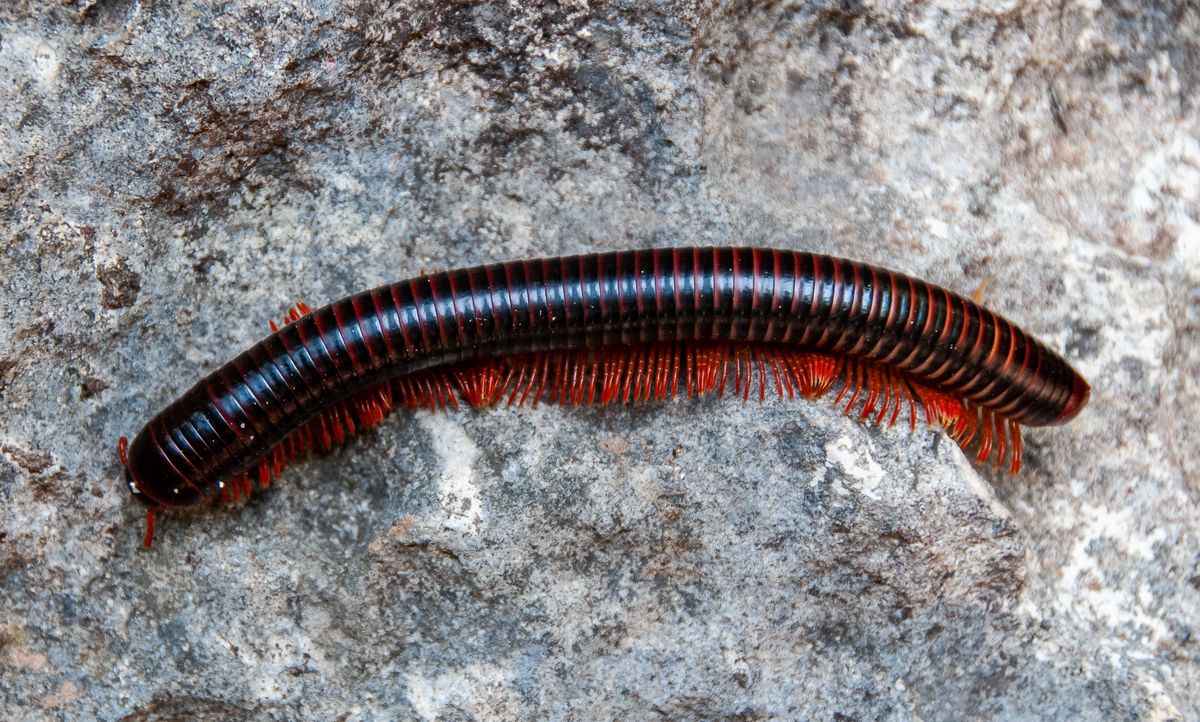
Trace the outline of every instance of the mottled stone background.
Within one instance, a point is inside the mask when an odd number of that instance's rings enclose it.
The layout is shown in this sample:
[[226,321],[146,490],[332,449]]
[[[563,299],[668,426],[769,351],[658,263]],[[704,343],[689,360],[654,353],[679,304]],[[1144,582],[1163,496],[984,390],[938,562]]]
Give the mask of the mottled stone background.
[[[732,720],[1193,719],[1200,717],[1200,558],[1197,405],[1200,400],[1200,15],[1194,2],[1079,1],[718,3],[259,1],[17,0],[0,5],[0,711],[2,719],[728,719]],[[1093,404],[1071,425],[1027,433],[1027,469],[1016,479],[972,467],[941,432],[868,429],[820,404],[683,401],[642,407],[401,414],[343,451],[301,464],[253,503],[167,518],[152,552],[140,550],[141,514],[122,489],[114,441],[265,330],[297,298],[316,303],[425,270],[523,256],[692,243],[748,243],[831,252],[892,266],[968,293],[984,283],[988,303],[1065,353],[1094,384]]]

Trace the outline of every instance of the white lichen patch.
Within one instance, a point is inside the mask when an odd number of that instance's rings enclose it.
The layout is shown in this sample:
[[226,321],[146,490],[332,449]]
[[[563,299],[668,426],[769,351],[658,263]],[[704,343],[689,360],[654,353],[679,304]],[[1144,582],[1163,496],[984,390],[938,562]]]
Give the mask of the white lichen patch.
[[420,717],[425,720],[436,720],[441,710],[455,697],[460,697],[468,691],[461,679],[455,676],[443,675],[428,677],[419,672],[408,674],[406,681],[408,700]]
[[478,455],[478,448],[451,414],[419,414],[419,419],[441,461],[441,470],[438,477],[437,498],[446,514],[439,522],[443,528],[466,534],[478,534],[484,518],[484,513],[480,491],[474,480],[474,463]]
[[265,652],[257,659],[253,669],[254,688],[262,701],[284,701],[294,693],[295,688],[288,680],[299,674],[325,669],[324,648],[305,633],[297,632],[293,634],[283,635],[268,640]]
[[1166,533],[1158,527],[1146,534],[1134,528],[1133,509],[1116,511],[1083,503],[1077,514],[1082,518],[1082,525],[1072,546],[1068,562],[1061,568],[1059,597],[1056,602],[1060,609],[1101,623],[1114,630],[1129,626],[1137,633],[1146,633],[1152,645],[1171,633],[1165,621],[1146,611],[1154,600],[1148,589],[1143,588],[1135,595],[1126,589],[1110,587],[1104,584],[1104,570],[1089,550],[1094,541],[1105,540],[1115,542],[1120,549],[1130,556],[1148,563],[1154,559],[1154,545],[1166,540]]
[[877,489],[884,476],[884,471],[870,455],[869,450],[845,436],[841,436],[826,444],[826,458],[839,466],[847,476],[856,481],[855,490],[873,500],[878,500]]
[[1148,248],[1165,233],[1175,241],[1175,258],[1193,273],[1200,269],[1200,226],[1196,219],[1196,209],[1200,207],[1200,141],[1180,129],[1169,141],[1147,156],[1137,170],[1125,202],[1131,218],[1123,231],[1136,248]]
[[406,690],[409,703],[422,719],[431,721],[443,718],[443,712],[449,705],[468,710],[483,702],[483,698],[508,688],[511,674],[498,664],[470,664],[462,668],[436,675],[429,676],[418,670],[405,675]]
[[[1162,367],[1163,350],[1170,341],[1174,330],[1164,312],[1166,301],[1163,287],[1157,280],[1147,280],[1136,274],[1119,274],[1103,270],[1098,274],[1098,270],[1127,266],[1146,266],[1146,261],[1113,250],[1080,243],[1074,255],[1068,259],[1063,279],[1069,297],[1078,297],[1086,292],[1101,293],[1090,313],[1095,315],[1081,317],[1080,322],[1100,328],[1105,343],[1100,344],[1095,359],[1072,359],[1084,375],[1094,377],[1099,369],[1127,358],[1135,359],[1151,370]],[[1064,327],[1055,343],[1065,347],[1067,337]],[[1102,308],[1121,308],[1121,314],[1103,313]],[[1094,282],[1098,276],[1103,282],[1098,292]]]
[[1145,717],[1150,722],[1165,722],[1182,719],[1184,717],[1170,698],[1164,686],[1159,680],[1143,669],[1134,668],[1131,673],[1135,681],[1143,688],[1152,704]]
[[14,34],[0,40],[0,66],[6,67],[46,87],[53,85],[58,78],[60,62],[58,53],[42,39],[24,34]]
[[[239,622],[225,634],[215,634],[209,641],[206,652],[215,658],[225,660],[231,667],[239,669],[239,675],[246,680],[255,697],[261,701],[271,703],[283,702],[292,698],[296,692],[294,681],[298,675],[310,673],[323,673],[328,671],[323,644],[308,634],[289,625],[284,632],[277,630],[268,636],[261,638]],[[307,627],[325,630],[324,624],[308,623]]]

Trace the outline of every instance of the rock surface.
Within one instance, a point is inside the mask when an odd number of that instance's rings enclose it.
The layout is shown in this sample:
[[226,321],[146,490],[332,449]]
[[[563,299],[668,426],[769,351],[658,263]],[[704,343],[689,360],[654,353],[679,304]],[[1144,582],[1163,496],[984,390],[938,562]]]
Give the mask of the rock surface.
[[[1194,3],[1076,2],[836,2],[756,4],[514,3],[315,1],[172,4],[120,0],[23,1],[0,7],[0,719],[827,719],[1195,719],[1200,717],[1200,480],[1200,413],[1200,16]],[[317,303],[424,270],[533,255],[692,243],[749,243],[838,253],[901,269],[967,293],[985,283],[988,304],[1063,351],[1093,381],[1093,404],[1071,425],[1028,432],[1026,470],[1015,480],[972,467],[940,432],[867,429],[823,405],[704,400],[628,408],[401,414],[343,451],[296,465],[281,485],[246,505],[168,517],[154,551],[139,550],[140,512],[123,493],[114,444],[184,388],[256,338],[295,299]]]

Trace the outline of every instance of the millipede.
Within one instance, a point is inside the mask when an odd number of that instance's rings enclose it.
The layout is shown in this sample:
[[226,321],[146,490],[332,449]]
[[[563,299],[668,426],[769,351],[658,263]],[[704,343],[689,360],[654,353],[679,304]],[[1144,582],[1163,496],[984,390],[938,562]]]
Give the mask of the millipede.
[[826,254],[746,247],[690,247],[599,253],[494,264],[422,275],[349,296],[315,310],[297,303],[268,336],[205,377],[149,421],[130,443],[122,436],[117,445],[128,489],[147,507],[144,546],[152,544],[156,511],[248,498],[255,483],[266,488],[296,456],[314,450],[328,451],[356,433],[376,425],[397,405],[410,409],[523,404],[610,404],[731,393],[743,398],[830,396],[847,413],[877,424],[940,425],[964,450],[1017,474],[1022,458],[1020,427],[1059,424],[1076,416],[1090,398],[1090,386],[1062,357],[1001,316],[942,287],[890,270]]

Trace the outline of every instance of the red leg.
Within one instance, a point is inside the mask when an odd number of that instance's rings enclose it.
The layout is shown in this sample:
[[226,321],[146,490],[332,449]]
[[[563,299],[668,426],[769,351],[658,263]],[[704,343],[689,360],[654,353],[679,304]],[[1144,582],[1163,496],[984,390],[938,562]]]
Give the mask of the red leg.
[[143,539],[143,548],[150,549],[153,543],[155,527],[155,510],[152,508],[147,509],[146,526],[146,532]]

